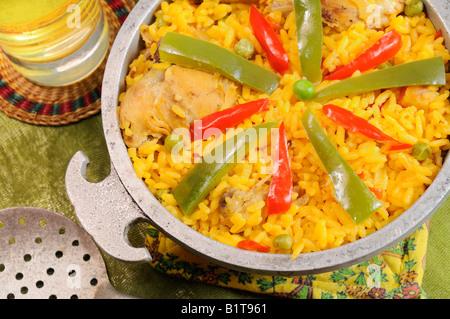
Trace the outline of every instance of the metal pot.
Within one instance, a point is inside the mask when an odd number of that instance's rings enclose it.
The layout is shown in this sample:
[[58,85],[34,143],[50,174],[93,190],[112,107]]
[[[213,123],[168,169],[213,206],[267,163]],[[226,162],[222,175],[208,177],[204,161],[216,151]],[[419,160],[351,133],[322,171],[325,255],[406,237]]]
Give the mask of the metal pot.
[[[109,56],[104,77],[102,93],[102,115],[104,132],[111,161],[111,174],[104,180],[95,184],[86,180],[86,168],[89,159],[81,152],[75,154],[68,167],[66,177],[66,188],[80,222],[85,229],[105,252],[120,260],[134,262],[146,262],[152,259],[146,248],[134,248],[128,243],[127,234],[130,227],[140,220],[147,220],[164,234],[189,251],[213,263],[236,270],[261,274],[280,275],[299,275],[320,273],[346,267],[368,259],[390,248],[411,234],[431,216],[445,199],[450,190],[450,160],[446,160],[439,174],[423,195],[402,215],[381,229],[357,241],[329,250],[301,254],[295,261],[287,254],[271,254],[246,251],[220,243],[201,234],[184,224],[165,209],[155,198],[135,173],[123,142],[116,112],[118,97],[125,87],[125,78],[128,72],[128,67],[143,45],[139,32],[140,25],[144,23],[148,24],[152,21],[154,12],[159,8],[161,0],[140,0],[130,14],[118,34]],[[450,3],[445,0],[425,0],[427,13],[437,29],[442,29],[446,42],[450,44]]]

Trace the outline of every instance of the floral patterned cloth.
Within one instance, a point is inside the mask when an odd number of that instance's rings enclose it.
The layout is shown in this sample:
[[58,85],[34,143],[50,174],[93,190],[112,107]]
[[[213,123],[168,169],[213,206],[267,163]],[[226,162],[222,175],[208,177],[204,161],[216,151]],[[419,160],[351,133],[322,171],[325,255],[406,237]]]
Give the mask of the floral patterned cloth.
[[423,225],[413,234],[385,252],[378,255],[365,262],[360,263],[350,267],[320,274],[290,277],[259,275],[231,270],[211,263],[188,252],[166,237],[154,228],[147,228],[146,245],[153,257],[151,265],[159,271],[180,278],[259,293],[288,298],[305,299],[352,299],[356,298],[367,299],[425,299],[426,295],[421,286],[424,271],[429,222]]

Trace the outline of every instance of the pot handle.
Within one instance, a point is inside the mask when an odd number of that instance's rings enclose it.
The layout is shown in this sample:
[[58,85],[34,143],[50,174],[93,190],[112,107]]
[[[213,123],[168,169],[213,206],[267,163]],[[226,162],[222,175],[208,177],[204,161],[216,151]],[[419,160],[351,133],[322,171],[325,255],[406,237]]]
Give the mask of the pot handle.
[[98,183],[92,183],[87,180],[86,175],[86,169],[89,163],[87,156],[82,151],[78,151],[72,158],[66,171],[65,181],[67,194],[71,202],[75,209],[75,213],[81,225],[93,238],[99,247],[114,258],[127,262],[140,263],[149,262],[152,258],[149,252],[146,248],[136,248],[131,246],[127,236],[129,229],[139,221],[148,220],[130,196],[122,184],[117,173],[112,164],[110,175],[102,181]]

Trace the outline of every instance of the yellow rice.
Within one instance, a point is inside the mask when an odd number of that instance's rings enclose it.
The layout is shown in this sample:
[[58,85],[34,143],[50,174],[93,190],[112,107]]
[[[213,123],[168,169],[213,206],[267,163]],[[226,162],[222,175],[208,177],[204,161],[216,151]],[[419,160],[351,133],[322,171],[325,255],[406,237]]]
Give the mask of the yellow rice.
[[[376,142],[344,130],[319,112],[314,112],[330,139],[357,174],[361,175],[367,186],[383,189],[382,208],[361,224],[357,226],[333,197],[333,187],[304,131],[300,119],[306,104],[293,96],[292,85],[301,75],[296,39],[296,29],[293,11],[285,19],[280,12],[272,12],[270,17],[282,26],[279,35],[290,61],[290,70],[281,79],[279,87],[269,96],[244,86],[238,103],[266,97],[276,101],[269,111],[254,116],[240,124],[237,128],[246,128],[265,121],[285,121],[294,183],[300,193],[294,192],[294,201],[305,194],[308,202],[294,205],[284,214],[268,216],[263,201],[257,201],[247,208],[246,212],[236,212],[230,219],[232,226],[226,226],[219,211],[219,200],[225,189],[231,186],[247,191],[268,176],[263,173],[266,164],[262,161],[255,163],[239,163],[215,188],[191,216],[184,216],[170,191],[161,195],[161,203],[172,214],[197,231],[223,243],[234,246],[243,239],[251,239],[269,247],[273,253],[290,253],[294,259],[302,253],[328,249],[349,243],[375,232],[399,216],[415,202],[432,182],[442,165],[444,151],[450,148],[448,137],[450,130],[449,84],[443,87],[430,86],[426,88],[425,103],[416,106],[402,107],[399,103],[400,89],[376,91],[356,96],[339,98],[327,102],[343,107],[368,120],[387,134],[402,142],[413,144],[422,140],[432,147],[432,155],[421,163],[411,155],[411,151],[388,152]],[[148,47],[131,63],[126,81],[129,86],[140,80],[150,68],[165,69],[171,65],[164,63],[155,63],[144,57],[156,51],[158,41],[169,31],[181,33],[211,41],[231,50],[236,42],[243,38],[251,40],[255,47],[254,63],[270,68],[261,47],[253,35],[248,22],[249,4],[226,4],[208,0],[197,6],[186,0],[176,0],[172,2],[163,2],[155,15],[168,23],[160,26],[156,23],[141,26],[141,34]],[[369,29],[363,24],[354,24],[347,30],[340,33],[324,25],[323,66],[331,72],[341,65],[347,64],[391,29],[395,29],[403,36],[403,48],[390,62],[395,65],[435,56],[442,56],[447,64],[450,55],[444,46],[442,37],[435,39],[436,30],[425,14],[413,17],[400,16],[392,17],[389,27],[382,31]],[[128,151],[138,177],[142,179],[153,194],[162,189],[172,190],[195,163],[176,163],[155,137],[138,148],[129,148]],[[274,247],[273,239],[284,232],[294,238],[291,251],[281,251]],[[323,81],[316,89],[328,85],[329,81]],[[204,149],[212,140],[201,142]],[[317,103],[309,104],[316,109],[322,105]],[[123,128],[126,135],[132,134],[128,128]],[[175,105],[174,112],[183,112]]]

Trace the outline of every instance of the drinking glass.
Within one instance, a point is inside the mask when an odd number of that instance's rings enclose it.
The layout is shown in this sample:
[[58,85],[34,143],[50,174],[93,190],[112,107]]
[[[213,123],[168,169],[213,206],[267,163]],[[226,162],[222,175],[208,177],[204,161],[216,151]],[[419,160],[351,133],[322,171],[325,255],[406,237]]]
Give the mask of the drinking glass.
[[0,47],[16,69],[25,77],[35,83],[48,86],[60,86],[72,84],[85,78],[94,71],[101,64],[107,53],[109,42],[109,32],[108,23],[105,17],[100,0],[0,0]]

